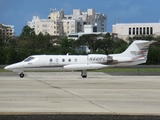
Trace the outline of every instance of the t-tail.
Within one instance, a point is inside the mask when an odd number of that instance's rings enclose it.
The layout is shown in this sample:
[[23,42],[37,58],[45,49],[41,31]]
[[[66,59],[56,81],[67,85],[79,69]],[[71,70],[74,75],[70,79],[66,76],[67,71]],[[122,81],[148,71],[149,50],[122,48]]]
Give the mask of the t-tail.
[[149,46],[151,44],[156,41],[151,40],[153,41],[140,40],[137,40],[133,42],[122,54],[123,56],[134,57],[143,58],[147,58]]
[[135,61],[145,61],[142,63],[145,63],[146,62],[149,48],[149,45],[155,42],[154,40],[150,41],[142,40],[137,40],[133,42],[122,54],[124,56],[132,57]]
[[[156,41],[151,40],[153,41],[141,40],[135,40],[123,53],[119,54],[114,54],[110,56],[113,56],[113,61],[116,61],[117,59],[117,63],[119,63],[118,65],[122,66],[125,65],[135,65],[139,64],[144,63],[147,61],[147,57],[149,48],[149,45],[153,43],[154,42]],[[126,64],[127,63],[129,64]]]

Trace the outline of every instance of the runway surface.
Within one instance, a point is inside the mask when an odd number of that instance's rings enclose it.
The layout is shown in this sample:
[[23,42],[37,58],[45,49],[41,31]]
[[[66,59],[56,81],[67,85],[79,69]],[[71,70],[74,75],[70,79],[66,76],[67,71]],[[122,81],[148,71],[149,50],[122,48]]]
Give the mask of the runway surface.
[[88,77],[84,79],[80,77],[80,72],[27,72],[25,77],[21,78],[15,73],[5,72],[7,73],[0,73],[0,115],[9,114],[44,114],[96,114],[127,115],[156,115],[160,116],[160,75],[153,76],[155,75],[110,75],[105,73],[97,72],[88,72]]

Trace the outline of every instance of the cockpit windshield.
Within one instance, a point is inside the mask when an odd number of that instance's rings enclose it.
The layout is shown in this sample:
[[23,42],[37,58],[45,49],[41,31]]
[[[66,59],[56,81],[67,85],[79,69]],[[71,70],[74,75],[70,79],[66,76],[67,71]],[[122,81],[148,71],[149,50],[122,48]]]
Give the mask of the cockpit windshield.
[[24,62],[28,62],[36,58],[32,57],[29,57],[25,59]]

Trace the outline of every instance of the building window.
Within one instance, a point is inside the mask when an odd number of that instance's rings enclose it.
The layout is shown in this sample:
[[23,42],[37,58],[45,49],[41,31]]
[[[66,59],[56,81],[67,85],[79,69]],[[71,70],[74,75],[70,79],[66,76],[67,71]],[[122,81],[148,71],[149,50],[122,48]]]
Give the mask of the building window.
[[104,28],[101,28],[101,32],[104,32]]
[[140,28],[140,35],[142,35],[142,28]]
[[76,31],[72,30],[71,29],[71,33],[74,33]]
[[145,27],[143,27],[143,34],[145,34]]
[[131,35],[131,28],[129,28],[129,35]]
[[153,27],[150,27],[150,34],[153,34]]
[[135,28],[133,28],[133,35],[135,35]]
[[139,33],[139,28],[136,28],[136,35],[140,34]]
[[68,35],[68,37],[77,37],[78,39],[78,35]]
[[149,36],[149,27],[147,27],[147,33]]
[[101,26],[103,26],[105,25],[101,23]]
[[86,22],[83,23],[84,25],[88,23]]

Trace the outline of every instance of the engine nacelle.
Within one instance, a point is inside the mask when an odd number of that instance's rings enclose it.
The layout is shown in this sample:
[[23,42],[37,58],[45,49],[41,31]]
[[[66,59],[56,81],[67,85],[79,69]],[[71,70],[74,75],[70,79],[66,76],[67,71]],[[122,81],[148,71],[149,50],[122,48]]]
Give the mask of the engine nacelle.
[[106,64],[112,62],[113,60],[111,56],[109,56],[101,54],[89,54],[88,57],[88,63],[101,63]]

